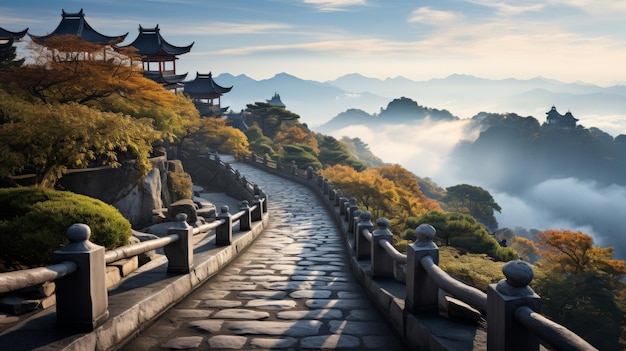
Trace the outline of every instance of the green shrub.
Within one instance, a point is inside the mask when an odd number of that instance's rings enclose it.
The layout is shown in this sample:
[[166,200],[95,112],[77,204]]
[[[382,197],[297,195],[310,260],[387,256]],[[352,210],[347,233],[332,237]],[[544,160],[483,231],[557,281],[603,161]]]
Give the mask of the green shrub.
[[182,172],[167,172],[167,183],[172,203],[184,199],[192,199],[193,191],[193,183],[191,177],[188,173]]
[[114,207],[94,198],[63,191],[59,191],[37,187],[25,187],[21,188],[4,188],[0,190],[0,222],[0,269],[5,270],[20,268],[42,266],[50,263],[52,252],[65,245],[68,241],[66,235],[67,230],[72,224],[83,223],[88,224],[92,231],[90,241],[109,249],[125,245],[131,235],[131,225]]

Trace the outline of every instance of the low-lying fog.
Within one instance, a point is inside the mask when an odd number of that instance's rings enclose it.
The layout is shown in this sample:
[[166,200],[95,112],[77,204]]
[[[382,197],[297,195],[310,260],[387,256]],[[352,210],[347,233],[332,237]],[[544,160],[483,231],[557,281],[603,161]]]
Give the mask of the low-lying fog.
[[413,125],[398,125],[378,127],[374,130],[364,125],[355,125],[330,133],[337,138],[347,136],[352,138],[357,137],[369,145],[371,151],[385,162],[400,164],[418,176],[430,178],[443,188],[464,183],[486,188],[502,208],[502,212],[495,214],[501,228],[522,227],[528,229],[567,229],[582,232],[592,236],[596,246],[611,246],[615,248],[615,258],[626,259],[626,240],[623,240],[626,229],[626,222],[622,217],[626,212],[626,187],[615,185],[601,186],[592,181],[584,181],[568,177],[544,180],[540,183],[521,187],[513,193],[499,191],[490,184],[491,177],[487,174],[479,179],[468,179],[459,168],[454,166],[454,161],[450,155],[455,145],[461,140],[476,140],[477,132],[468,132],[468,120],[434,123],[425,122]]

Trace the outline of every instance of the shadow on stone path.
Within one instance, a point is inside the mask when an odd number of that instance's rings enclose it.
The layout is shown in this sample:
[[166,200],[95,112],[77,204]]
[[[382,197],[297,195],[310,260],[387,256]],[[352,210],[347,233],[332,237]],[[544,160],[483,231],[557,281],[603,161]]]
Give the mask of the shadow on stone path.
[[124,350],[164,350],[173,349],[218,350],[234,349],[239,350],[307,350],[332,349],[355,350],[407,350],[404,345],[378,313],[350,272],[347,259],[338,228],[314,193],[307,188],[241,163],[235,163],[234,167],[264,190],[269,197],[270,225],[252,246],[227,267],[158,319],[154,324],[125,346]]

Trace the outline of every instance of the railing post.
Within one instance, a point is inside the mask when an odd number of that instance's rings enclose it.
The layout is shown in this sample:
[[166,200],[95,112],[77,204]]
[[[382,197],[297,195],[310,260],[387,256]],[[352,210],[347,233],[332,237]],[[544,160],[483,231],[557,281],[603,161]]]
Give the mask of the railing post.
[[385,250],[384,248],[380,246],[378,242],[382,239],[393,243],[393,235],[389,229],[389,220],[383,217],[376,220],[377,229],[372,233],[371,252],[371,266],[372,278],[384,278],[393,277],[394,265],[394,261]]
[[330,192],[329,191],[330,188],[328,179],[324,179],[323,184],[323,194],[326,195]]
[[239,222],[241,232],[242,231],[247,231],[251,230],[252,226],[251,210],[249,204],[248,200],[243,200],[240,207],[240,211],[244,211],[244,213],[242,217],[241,215]]
[[105,260],[105,251],[104,247],[92,243],[88,240],[91,234],[91,228],[85,224],[74,224],[67,229],[67,236],[70,242],[61,249],[54,251],[52,259],[53,263],[59,263],[65,261],[72,261],[78,266],[76,271],[56,281],[56,306],[57,324],[62,328],[80,331],[91,331],[102,324],[109,317],[107,290],[105,280],[106,269]]
[[341,195],[338,199],[340,211],[339,212],[341,216],[345,216],[346,212],[347,204],[348,204],[348,200],[346,197],[342,196]]
[[355,198],[351,198],[347,210],[346,219],[348,223],[348,230],[347,228],[348,233],[354,233],[355,227],[355,219],[358,215],[357,211],[359,210],[357,203],[356,205],[356,200]]
[[312,166],[308,166],[306,170],[307,176],[308,181],[313,179],[313,168]]
[[296,175],[297,173],[297,165],[295,160],[292,160],[291,163],[291,173],[292,175]]
[[332,205],[335,203],[336,195],[337,192],[336,191],[332,185],[333,184],[329,184],[329,194],[328,199],[331,205]]
[[180,238],[178,240],[164,247],[164,251],[168,261],[167,273],[180,273],[185,274],[191,272],[194,266],[193,255],[193,227],[187,223],[187,214],[181,213],[176,216],[177,221],[173,226],[168,229],[168,235],[177,234]]
[[516,351],[539,350],[539,340],[537,336],[517,322],[514,316],[515,310],[521,306],[526,306],[538,313],[540,309],[540,297],[528,286],[534,277],[533,270],[528,263],[521,261],[510,261],[503,266],[502,271],[506,278],[495,284],[490,284],[487,291],[487,349],[491,351],[507,350]]
[[439,289],[437,284],[423,267],[420,262],[421,258],[425,256],[430,256],[435,264],[439,264],[439,250],[436,244],[432,241],[436,234],[435,228],[428,224],[421,224],[416,229],[416,241],[412,244],[407,246],[407,268],[406,287],[407,291],[406,302],[406,309],[414,313],[438,313],[438,295]]
[[336,191],[335,200],[335,207],[339,207],[340,209],[340,215],[341,213],[342,215],[341,210],[343,207],[343,199],[345,199],[343,196],[341,189],[337,189]]
[[229,207],[225,205],[221,207],[221,212],[217,217],[216,215],[216,220],[225,220],[225,223],[221,225],[216,228],[216,245],[230,245],[232,241],[232,218],[229,212]]
[[374,227],[371,221],[372,216],[370,211],[362,211],[359,216],[359,221],[356,227],[355,236],[355,250],[356,258],[359,259],[370,258],[371,252],[369,241],[363,236],[362,232],[367,229],[368,231],[372,232]]

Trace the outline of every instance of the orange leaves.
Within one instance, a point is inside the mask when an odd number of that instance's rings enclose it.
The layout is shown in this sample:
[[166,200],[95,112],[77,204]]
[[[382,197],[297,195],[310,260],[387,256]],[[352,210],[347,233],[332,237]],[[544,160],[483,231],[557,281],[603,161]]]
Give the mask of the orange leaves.
[[626,268],[624,265],[624,261],[612,259],[613,253],[613,247],[608,247],[604,248],[594,246],[592,237],[581,232],[576,232],[568,230],[557,230],[552,229],[539,232],[536,236],[537,246],[542,256],[541,264],[558,267],[565,272],[576,273],[595,271],[606,273],[617,277],[618,279],[626,274]]

